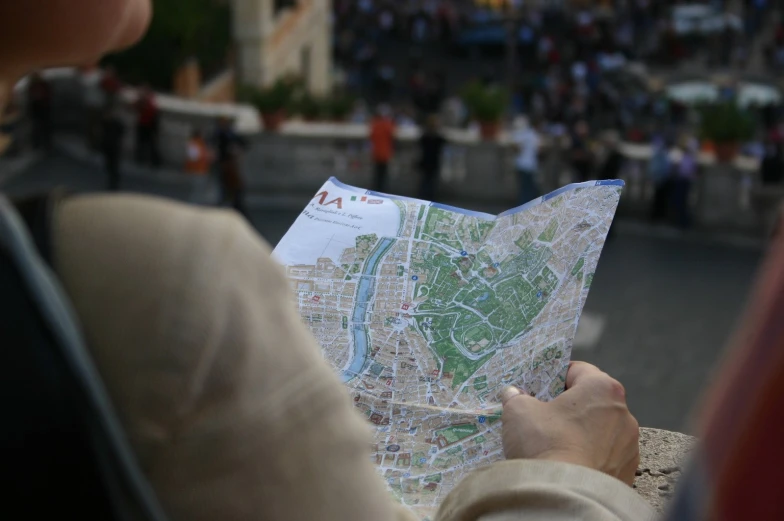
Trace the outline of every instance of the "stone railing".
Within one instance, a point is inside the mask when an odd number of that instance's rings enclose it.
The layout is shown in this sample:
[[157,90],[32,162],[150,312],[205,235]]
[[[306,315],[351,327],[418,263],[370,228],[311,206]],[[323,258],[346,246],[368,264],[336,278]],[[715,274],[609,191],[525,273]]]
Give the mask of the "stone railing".
[[[284,127],[280,134],[263,133],[250,136],[252,145],[244,159],[244,170],[251,188],[271,193],[314,192],[329,176],[335,176],[347,183],[359,186],[372,186],[372,169],[366,126],[292,123]],[[476,208],[510,208],[518,204],[518,180],[514,164],[515,152],[505,135],[496,142],[483,142],[469,132],[445,131],[449,144],[445,152],[441,178],[441,196],[444,200]],[[759,226],[751,195],[759,184],[756,159],[741,157],[730,165],[716,164],[712,156],[704,154],[699,158],[703,168],[692,192],[692,203],[696,223],[701,226],[751,231]],[[619,146],[626,160],[620,176],[627,183],[619,212],[623,216],[645,217],[649,210],[654,188],[646,173],[651,149],[646,146],[624,143]],[[389,189],[400,195],[416,196],[418,182],[416,129],[405,129],[400,132],[395,157],[390,166]],[[548,192],[572,181],[565,148],[552,143],[544,149],[539,178],[544,192]],[[673,160],[679,161],[678,152],[672,152]]]
[[663,512],[673,494],[684,468],[688,464],[689,456],[696,444],[696,439],[683,434],[653,429],[641,428],[640,433],[640,461],[634,486],[638,493],[648,501],[658,512]]
[[[290,122],[278,133],[261,132],[258,113],[250,106],[200,103],[159,94],[158,102],[162,111],[160,141],[163,160],[168,167],[179,171],[184,163],[187,138],[195,128],[208,132],[214,128],[219,117],[231,117],[239,131],[247,137],[250,146],[243,158],[243,171],[250,190],[272,194],[311,194],[332,175],[347,183],[367,187],[373,185],[366,125]],[[496,142],[482,142],[475,132],[454,129],[444,131],[449,143],[445,154],[442,172],[442,199],[466,207],[503,210],[518,205],[518,181],[514,166],[514,150],[507,135],[502,135]],[[709,154],[700,157],[703,169],[691,194],[696,224],[700,226],[758,232],[765,217],[755,210],[753,194],[760,193],[756,159],[740,157],[732,164],[717,165]],[[654,190],[646,174],[650,146],[621,142],[620,149],[627,160],[620,176],[627,183],[619,211],[622,216],[644,217],[647,213]],[[53,86],[55,125],[59,131],[83,133],[86,124],[82,100],[82,86],[78,75],[73,69],[60,69],[46,74]],[[395,157],[390,167],[389,191],[402,195],[416,195],[418,180],[417,127],[399,129]],[[554,142],[545,147],[539,178],[544,192],[550,191],[571,181],[566,151]],[[130,107],[136,93],[129,89],[122,94],[127,105],[126,122],[132,128],[134,117]],[[127,132],[125,146],[129,153],[133,148],[134,132]],[[758,205],[770,212],[776,204]]]
[[[185,160],[186,144],[193,130],[198,129],[208,132],[214,128],[219,118],[224,117],[231,119],[239,131],[246,134],[255,134],[261,131],[258,114],[254,108],[245,105],[222,103],[205,103],[187,100],[167,95],[160,94],[155,97],[162,114],[160,125],[160,149],[163,161],[168,166],[180,168]],[[46,71],[45,76],[53,89],[53,123],[56,132],[86,133],[87,123],[83,97],[83,87],[78,70],[67,68]],[[120,98],[126,108],[123,114],[127,130],[132,130],[136,119],[131,107],[138,97],[136,89],[128,88],[122,91]],[[124,149],[129,153],[134,149],[135,134],[129,131],[125,133]],[[24,103],[25,80],[22,80],[15,89],[22,103]]]

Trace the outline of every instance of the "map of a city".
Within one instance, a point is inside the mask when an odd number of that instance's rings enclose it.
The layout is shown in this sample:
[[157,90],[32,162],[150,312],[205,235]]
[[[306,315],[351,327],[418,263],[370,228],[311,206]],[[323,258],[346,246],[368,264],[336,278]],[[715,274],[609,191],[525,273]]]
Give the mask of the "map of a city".
[[274,256],[285,266],[301,316],[322,347],[324,355],[350,391],[352,402],[376,429],[372,457],[392,494],[423,519],[430,519],[445,496],[469,471],[502,459],[499,394],[505,386],[516,385],[540,399],[549,401],[563,391],[573,338],[622,189],[622,181],[603,181],[572,185],[497,217],[419,201],[382,195],[350,187],[331,178],[308,205],[276,249]]

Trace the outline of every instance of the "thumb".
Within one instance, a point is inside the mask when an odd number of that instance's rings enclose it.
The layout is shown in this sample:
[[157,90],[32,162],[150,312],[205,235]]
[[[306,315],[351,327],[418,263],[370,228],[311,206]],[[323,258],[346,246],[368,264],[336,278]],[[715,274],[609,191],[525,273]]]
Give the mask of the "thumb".
[[502,405],[505,406],[512,400],[521,397],[525,398],[527,400],[532,400],[536,402],[539,401],[530,396],[524,391],[517,387],[509,386],[502,391],[501,396]]
[[512,399],[522,394],[522,391],[516,387],[511,386],[504,389],[501,394],[501,401],[504,406]]

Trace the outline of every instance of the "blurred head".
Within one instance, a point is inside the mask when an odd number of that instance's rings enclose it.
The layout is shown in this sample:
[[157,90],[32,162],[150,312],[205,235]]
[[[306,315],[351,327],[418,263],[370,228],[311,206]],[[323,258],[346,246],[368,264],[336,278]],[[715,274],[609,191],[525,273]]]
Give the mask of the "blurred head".
[[390,106],[386,104],[381,104],[377,107],[376,112],[377,116],[383,118],[387,118],[391,117],[392,113],[392,110]]
[[521,115],[514,118],[513,125],[514,130],[518,131],[523,130],[529,128],[529,119]]
[[144,34],[151,15],[150,0],[14,0],[0,2],[0,82],[12,82],[34,70],[54,66],[83,65],[93,63],[106,53],[132,45]]

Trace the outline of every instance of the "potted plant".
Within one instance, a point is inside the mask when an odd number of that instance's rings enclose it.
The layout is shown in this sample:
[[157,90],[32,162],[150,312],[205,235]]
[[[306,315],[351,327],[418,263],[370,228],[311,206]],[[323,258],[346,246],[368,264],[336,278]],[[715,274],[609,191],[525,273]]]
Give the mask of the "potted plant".
[[498,135],[500,131],[500,121],[507,105],[507,94],[505,90],[496,86],[485,86],[478,82],[473,82],[466,87],[463,92],[463,99],[472,118],[476,120],[480,126],[480,132],[482,139],[489,140],[495,139]]
[[275,131],[279,129],[300,92],[299,85],[295,78],[281,78],[270,86],[261,88],[250,86],[242,86],[238,93],[238,98],[243,101],[249,102],[257,108],[261,114],[265,130]]
[[754,136],[755,123],[753,115],[748,111],[740,107],[735,99],[700,106],[700,134],[702,139],[711,141],[717,161],[724,162],[732,161],[736,156],[741,144]]
[[336,93],[327,101],[327,115],[331,121],[341,122],[346,120],[353,110],[355,103],[355,99],[347,93]]
[[294,102],[295,106],[295,110],[305,121],[316,121],[320,119],[323,119],[327,111],[327,101],[323,98],[307,93],[304,93]]

